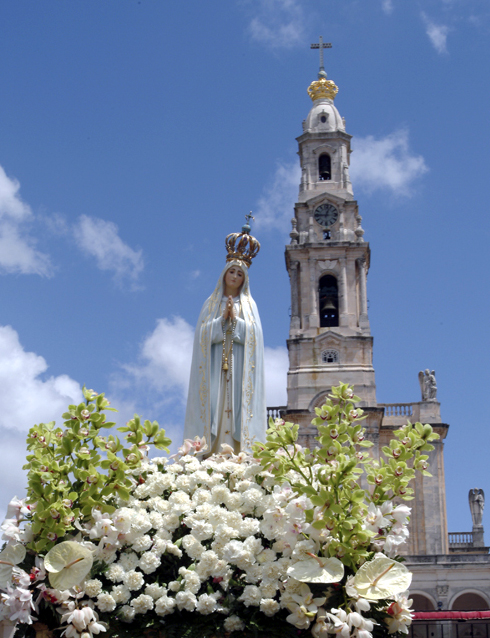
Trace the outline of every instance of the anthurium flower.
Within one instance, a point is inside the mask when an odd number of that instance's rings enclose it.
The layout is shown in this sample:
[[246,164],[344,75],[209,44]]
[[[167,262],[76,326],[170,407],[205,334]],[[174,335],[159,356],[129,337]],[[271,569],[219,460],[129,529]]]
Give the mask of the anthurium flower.
[[9,584],[11,584],[12,574],[13,567],[19,563],[25,558],[26,550],[24,546],[20,544],[14,544],[16,545],[9,544],[0,554],[0,589],[6,589]]
[[312,557],[298,562],[287,569],[288,575],[301,582],[324,583],[333,583],[338,582],[344,577],[344,565],[340,560],[334,557],[329,558],[321,557],[308,553]]
[[73,541],[64,541],[54,546],[46,555],[44,561],[45,570],[49,572],[49,580],[52,587],[61,590],[69,589],[74,586],[80,584],[90,571],[93,563],[93,555],[91,550]]
[[407,590],[412,580],[412,575],[409,571],[403,564],[391,559],[381,553],[372,560],[363,564],[359,569],[353,579],[352,584],[360,596],[368,600],[378,600],[391,597]]

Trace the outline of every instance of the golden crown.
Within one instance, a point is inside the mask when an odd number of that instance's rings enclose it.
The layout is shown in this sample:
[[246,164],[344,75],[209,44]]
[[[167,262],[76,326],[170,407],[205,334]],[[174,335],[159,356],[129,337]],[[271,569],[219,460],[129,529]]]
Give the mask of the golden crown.
[[326,98],[334,100],[338,92],[338,88],[332,80],[328,80],[324,77],[320,77],[319,79],[311,83],[308,89],[308,93],[312,101],[322,98]]
[[242,233],[232,233],[227,236],[225,240],[225,244],[227,251],[226,261],[240,260],[244,262],[248,268],[251,266],[252,260],[258,253],[260,249],[260,243],[250,233],[249,219],[254,219],[252,215],[245,215],[247,222],[242,228]]

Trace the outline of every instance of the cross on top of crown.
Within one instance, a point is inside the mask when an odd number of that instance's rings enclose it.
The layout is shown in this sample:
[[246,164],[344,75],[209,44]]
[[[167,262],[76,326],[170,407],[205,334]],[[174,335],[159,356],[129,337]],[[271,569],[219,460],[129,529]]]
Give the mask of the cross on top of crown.
[[332,43],[324,43],[321,35],[319,38],[319,43],[315,43],[311,44],[311,49],[319,49],[320,59],[320,68],[318,76],[319,79],[327,77],[324,67],[324,60],[323,49],[332,48]]

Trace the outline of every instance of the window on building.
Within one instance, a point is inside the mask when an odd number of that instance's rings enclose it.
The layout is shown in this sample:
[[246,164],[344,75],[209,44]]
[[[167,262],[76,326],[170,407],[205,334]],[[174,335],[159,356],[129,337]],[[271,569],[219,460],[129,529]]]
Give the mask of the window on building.
[[329,154],[324,153],[319,156],[319,180],[322,181],[327,180],[331,180],[331,159]]
[[421,594],[411,594],[410,597],[413,600],[412,607],[415,611],[435,611],[435,608],[431,600],[425,596]]
[[476,593],[464,593],[459,596],[453,603],[451,607],[452,610],[461,611],[474,611],[485,610],[489,608],[488,604],[484,598]]
[[338,288],[336,278],[332,275],[324,275],[319,282],[319,297],[320,319],[320,327],[334,327],[339,325],[339,314],[338,309],[339,305],[338,300]]
[[339,360],[339,355],[338,351],[334,350],[326,350],[322,352],[322,362],[325,363],[337,363]]

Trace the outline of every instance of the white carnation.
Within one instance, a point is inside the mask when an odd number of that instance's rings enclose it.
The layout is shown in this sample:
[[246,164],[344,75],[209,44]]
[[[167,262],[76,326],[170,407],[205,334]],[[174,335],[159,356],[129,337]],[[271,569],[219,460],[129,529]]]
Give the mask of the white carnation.
[[212,525],[202,520],[196,520],[192,525],[192,534],[197,540],[201,541],[209,539],[213,536],[214,529]]
[[166,594],[166,589],[162,586],[157,583],[152,583],[145,588],[144,593],[151,596],[155,600],[159,599]]
[[207,615],[212,613],[216,610],[217,606],[216,601],[214,597],[207,594],[202,594],[198,599],[196,606],[196,610],[203,615]]
[[176,530],[180,525],[180,518],[178,513],[170,513],[164,515],[162,521],[163,527],[170,531]]
[[265,615],[270,617],[276,614],[280,609],[280,604],[272,598],[262,598],[260,602],[260,609]]
[[196,597],[192,592],[188,591],[179,591],[176,596],[176,603],[179,610],[183,610],[184,609],[188,611],[195,611],[197,601]]
[[134,591],[141,589],[144,584],[144,578],[142,572],[136,572],[135,569],[127,572],[124,576],[123,581],[126,586],[129,590]]
[[102,590],[102,583],[99,579],[94,579],[86,582],[84,587],[86,595],[92,598],[96,597]]
[[133,570],[138,566],[139,560],[139,556],[134,552],[130,551],[128,552],[124,552],[121,554],[119,562],[125,571]]
[[131,594],[129,589],[123,585],[118,585],[113,587],[111,591],[111,595],[117,604],[122,604],[126,603],[130,600]]
[[98,594],[96,606],[102,612],[109,612],[113,611],[116,607],[116,602],[112,595],[105,593]]
[[273,598],[275,595],[279,587],[279,582],[276,580],[264,579],[260,584],[260,588],[263,598]]
[[148,535],[144,535],[138,537],[132,544],[133,551],[140,553],[148,550],[152,546],[153,542],[152,538]]
[[254,585],[247,585],[244,589],[242,595],[238,598],[243,601],[246,607],[253,606],[259,606],[262,596],[260,588]]
[[186,552],[191,559],[195,560],[199,558],[205,550],[204,546],[191,534],[190,534],[183,537],[182,544]]
[[132,622],[135,616],[135,610],[131,607],[127,605],[126,605],[121,608],[120,612],[120,616],[123,621],[128,623]]
[[160,616],[164,616],[172,613],[175,607],[176,603],[174,599],[165,595],[164,595],[158,599],[155,604],[155,612]]
[[141,558],[139,564],[140,569],[146,574],[151,574],[157,570],[161,563],[160,557],[154,553],[150,552],[146,552]]
[[192,495],[192,502],[197,506],[210,502],[212,498],[210,491],[207,489],[202,488],[198,488]]
[[241,619],[237,615],[232,615],[225,619],[223,626],[225,630],[229,632],[242,631],[245,627],[245,625]]
[[130,604],[134,609],[136,614],[143,614],[153,609],[154,605],[153,599],[150,595],[142,594],[136,598],[132,600]]
[[132,521],[132,531],[142,534],[144,534],[150,530],[152,526],[150,519],[147,513],[140,511]]
[[108,569],[105,575],[112,582],[118,582],[122,581],[125,573],[124,569],[121,565],[117,563],[112,563]]
[[230,511],[239,509],[243,503],[243,497],[241,493],[234,492],[230,492],[226,499],[225,503],[227,507]]
[[257,518],[247,517],[242,520],[242,521],[238,528],[239,534],[242,537],[247,537],[252,536],[260,532],[260,522]]
[[162,514],[156,511],[150,511],[149,514],[150,521],[152,525],[153,528],[157,530],[163,527],[163,519]]

